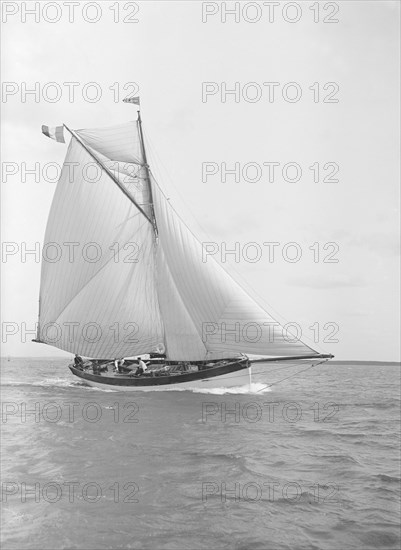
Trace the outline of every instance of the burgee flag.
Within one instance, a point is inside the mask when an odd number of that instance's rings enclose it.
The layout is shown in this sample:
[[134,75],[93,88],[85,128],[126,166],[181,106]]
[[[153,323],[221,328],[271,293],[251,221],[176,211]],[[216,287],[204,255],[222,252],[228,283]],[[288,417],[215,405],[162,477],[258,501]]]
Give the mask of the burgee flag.
[[64,128],[63,126],[53,127],[52,128],[44,125],[42,125],[42,133],[48,137],[53,139],[59,142],[65,143],[64,134],[63,135]]
[[139,96],[135,96],[137,97],[124,98],[123,101],[123,102],[136,104],[139,105],[140,105],[140,100]]

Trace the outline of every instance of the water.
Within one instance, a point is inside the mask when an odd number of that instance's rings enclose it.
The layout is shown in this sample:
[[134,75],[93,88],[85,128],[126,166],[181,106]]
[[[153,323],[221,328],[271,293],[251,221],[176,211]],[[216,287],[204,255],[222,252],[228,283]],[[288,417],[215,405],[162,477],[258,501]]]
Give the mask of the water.
[[264,391],[235,393],[197,393],[186,391],[126,394],[86,387],[72,377],[63,360],[14,359],[2,361],[3,433],[3,549],[227,549],[242,550],[399,548],[399,396],[399,366],[390,365],[338,365],[327,363]]

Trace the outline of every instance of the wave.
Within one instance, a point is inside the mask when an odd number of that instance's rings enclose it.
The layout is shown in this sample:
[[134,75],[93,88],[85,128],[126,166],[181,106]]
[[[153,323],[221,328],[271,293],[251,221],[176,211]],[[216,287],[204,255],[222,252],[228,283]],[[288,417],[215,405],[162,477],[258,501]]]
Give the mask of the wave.
[[335,433],[337,435],[335,431],[333,431],[325,425],[323,425],[322,428],[318,429],[313,429],[301,427],[299,427],[299,432],[300,430],[301,435],[306,435],[312,437],[318,437],[320,438],[326,436],[331,436]]
[[277,499],[276,503],[281,504],[291,505],[302,504],[317,504],[322,503],[323,499],[318,497],[315,493],[307,491],[302,491],[300,495],[293,498],[284,498],[284,497]]
[[381,481],[382,481],[390,483],[395,483],[399,484],[400,483],[400,479],[399,477],[391,476],[384,474],[376,474],[378,475],[373,476]]
[[50,379],[46,379],[38,381],[31,381],[33,382],[25,381],[17,381],[5,383],[0,384],[3,387],[20,387],[24,386],[31,387],[58,387],[56,388],[74,386],[78,384],[68,379],[60,378],[56,379],[52,378]]
[[386,401],[373,401],[369,403],[342,403],[342,407],[370,408],[379,409],[387,409],[395,406],[399,406],[401,401],[399,398],[386,397]]
[[321,455],[322,460],[323,459],[327,459],[333,462],[337,462],[352,463],[360,465],[360,462],[352,457],[353,456],[341,454],[337,455],[329,454],[325,454],[327,455]]
[[52,378],[38,381],[34,381],[30,382],[26,381],[17,381],[5,383],[1,383],[1,387],[24,387],[53,388],[57,389],[68,388],[80,388],[90,390],[96,390],[109,392],[110,391],[116,391],[116,390],[107,388],[109,387],[102,388],[94,387],[84,382],[61,378],[56,379]]
[[[54,388],[58,389],[63,388],[80,388],[106,392],[120,392],[125,390],[122,388],[114,389],[109,386],[99,387],[91,385],[83,381],[77,381],[66,378],[50,378],[37,381],[14,381],[1,384],[2,387],[33,387]],[[169,387],[161,388],[158,386],[153,389],[146,389],[146,392],[159,391],[165,392],[170,391],[188,391],[194,393],[218,395],[233,394],[263,394],[272,390],[264,383],[252,383],[243,386],[233,387],[205,388],[191,388]],[[143,392],[138,389],[138,392]]]
[[253,383],[242,386],[234,387],[208,388],[210,389],[202,388],[189,390],[194,393],[211,394],[215,395],[236,394],[263,394],[271,391],[271,388],[265,384],[261,383]]
[[243,455],[237,454],[231,452],[227,453],[222,452],[216,453],[205,451],[186,451],[181,454],[188,456],[198,459],[205,459],[228,460],[238,460],[242,462],[246,459]]

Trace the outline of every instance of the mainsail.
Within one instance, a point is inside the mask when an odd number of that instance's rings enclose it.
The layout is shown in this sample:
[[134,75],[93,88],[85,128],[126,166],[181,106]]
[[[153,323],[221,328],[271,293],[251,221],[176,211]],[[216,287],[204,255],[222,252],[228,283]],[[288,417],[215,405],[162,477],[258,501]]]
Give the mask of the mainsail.
[[44,257],[42,268],[38,340],[71,352],[90,357],[104,358],[125,357],[156,351],[163,343],[168,358],[176,360],[198,360],[235,357],[242,353],[287,357],[311,357],[318,353],[287,332],[231,278],[229,274],[212,258],[204,262],[202,245],[180,219],[150,173],[147,164],[139,121],[103,129],[77,130],[72,137],[55,194],[46,230],[44,250],[63,251],[56,259]]

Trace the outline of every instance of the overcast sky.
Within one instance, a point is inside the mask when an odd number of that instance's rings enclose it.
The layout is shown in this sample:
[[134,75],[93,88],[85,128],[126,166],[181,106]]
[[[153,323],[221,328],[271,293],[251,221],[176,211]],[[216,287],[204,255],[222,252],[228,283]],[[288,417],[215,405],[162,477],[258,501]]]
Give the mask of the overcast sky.
[[[2,241],[13,244],[16,253],[2,258],[2,321],[19,327],[16,335],[3,336],[2,355],[39,356],[63,355],[58,349],[30,342],[31,333],[23,343],[23,323],[32,330],[37,320],[40,266],[33,255],[22,258],[23,242],[30,249],[42,242],[55,185],[43,172],[47,162],[62,163],[67,147],[41,135],[41,124],[56,126],[64,122],[73,128],[108,126],[136,118],[136,106],[122,103],[121,99],[135,90],[134,83],[138,86],[151,168],[176,209],[202,241],[216,242],[219,261],[223,243],[232,249],[237,241],[242,257],[227,256],[225,267],[282,320],[299,323],[305,341],[312,344],[319,326],[319,349],[332,353],[339,359],[399,361],[399,163],[399,2],[361,1],[340,2],[320,3],[319,14],[311,2],[297,2],[298,10],[282,2],[270,15],[264,3],[241,3],[237,17],[221,12],[235,3],[164,1],[131,2],[106,2],[80,2],[71,24],[66,3],[41,2],[37,15],[23,14],[23,6],[32,9],[34,2],[3,2],[3,81],[8,83],[3,100],[3,130]],[[221,164],[225,162],[228,168],[257,162],[261,168],[260,181],[251,181],[256,172],[245,172],[237,182],[232,174],[221,182]],[[281,167],[290,162],[298,164],[303,173],[298,181],[284,181]],[[214,163],[219,172],[202,182],[202,163]],[[231,90],[237,81],[241,96],[221,95],[224,84]],[[40,162],[40,178],[23,174],[24,165],[30,169]],[[263,253],[254,263],[241,253],[259,250]],[[278,242],[273,259],[270,263],[266,242]],[[265,163],[278,162],[272,183]],[[303,255],[296,263],[282,257],[299,250]],[[24,94],[24,86],[31,90],[37,82],[39,97]],[[215,93],[201,98],[204,81]],[[339,326],[333,342],[325,342],[335,326]],[[67,83],[76,82],[74,98],[69,94]],[[269,99],[267,82],[278,82]],[[288,168],[287,179],[297,178],[293,168]],[[340,171],[324,183],[337,164]],[[93,100],[98,89],[102,92],[98,101]],[[298,247],[284,247],[294,241]]]

